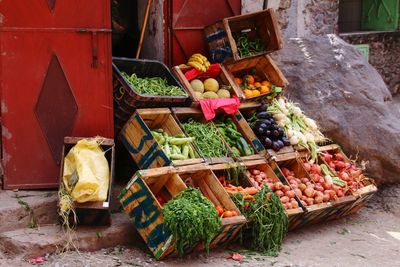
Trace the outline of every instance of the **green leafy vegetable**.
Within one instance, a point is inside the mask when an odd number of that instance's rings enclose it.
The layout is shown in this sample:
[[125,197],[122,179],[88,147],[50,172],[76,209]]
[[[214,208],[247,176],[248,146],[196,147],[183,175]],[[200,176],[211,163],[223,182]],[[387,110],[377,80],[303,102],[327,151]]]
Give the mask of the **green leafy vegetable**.
[[215,208],[211,201],[204,197],[198,189],[194,188],[188,188],[180,193],[174,199],[170,201],[163,207],[164,215],[164,223],[166,228],[172,232],[178,253],[182,256],[184,253],[185,249],[189,248],[199,241],[204,241],[206,250],[208,252],[212,237],[216,234],[220,227],[221,221]]

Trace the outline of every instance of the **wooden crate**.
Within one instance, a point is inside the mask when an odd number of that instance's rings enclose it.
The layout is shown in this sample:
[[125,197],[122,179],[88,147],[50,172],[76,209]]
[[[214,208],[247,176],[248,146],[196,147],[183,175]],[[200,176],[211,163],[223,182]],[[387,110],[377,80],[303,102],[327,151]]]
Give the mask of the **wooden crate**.
[[183,96],[161,96],[140,94],[123,78],[122,73],[123,71],[129,74],[135,73],[140,77],[161,77],[166,79],[169,84],[180,87],[183,92],[186,92],[177,79],[173,76],[168,68],[161,62],[150,60],[143,60],[123,58],[113,58],[113,83],[114,105],[114,113],[119,115],[115,123],[117,131],[121,129],[137,108],[158,107],[183,106],[191,106],[191,99],[189,95]]
[[[194,119],[194,120],[199,122],[206,123],[206,121],[203,114],[200,109],[192,108],[172,108],[172,111],[176,119],[180,125],[183,130],[183,128],[182,123],[186,121],[190,118]],[[210,164],[213,164],[225,162],[233,162],[233,160],[229,151],[229,147],[228,145],[221,136],[221,142],[223,142],[224,146],[227,147],[228,151],[229,154],[225,157],[221,157],[205,158],[205,161]],[[200,155],[201,155],[200,151],[199,150],[195,145],[196,148]],[[213,124],[212,120],[209,122]],[[186,135],[188,135],[187,132]]]
[[[362,181],[364,187],[359,189],[355,192],[352,192],[354,196],[356,199],[352,205],[346,209],[342,211],[343,215],[343,216],[356,213],[359,210],[363,207],[366,203],[377,191],[377,187],[373,179],[369,178],[368,178]],[[340,147],[339,145],[335,144],[330,144],[332,145],[327,145],[322,147],[321,146],[319,150],[322,152],[326,152],[327,151],[335,153],[341,153],[346,162],[350,162],[350,160]],[[337,173],[334,170],[333,173]],[[325,164],[327,163],[324,160]]]
[[[342,217],[343,215],[342,211],[353,204],[355,200],[354,196],[349,195],[324,203],[307,206],[301,205],[305,211],[304,216],[296,223],[296,227],[300,227],[305,225],[318,223],[320,222],[338,218]],[[298,153],[293,153],[290,158],[287,153],[285,160],[279,161],[272,163],[272,167],[275,173],[281,181],[287,181],[281,170],[282,167],[286,167],[294,171],[297,178],[301,178],[305,177],[310,179],[309,174],[304,169],[302,164],[298,158],[299,157]]]
[[[242,162],[239,162],[233,165],[231,164],[219,164],[211,166],[211,168],[216,175],[217,176],[224,174],[225,171],[236,167],[241,167],[245,170],[258,169],[264,171],[267,175],[267,176],[271,178],[275,181],[280,181],[274,172],[266,159],[257,159],[259,160],[254,160]],[[292,230],[296,228],[297,224],[304,212],[300,204],[300,200],[299,200],[296,195],[295,199],[299,203],[299,207],[295,209],[286,210],[289,220],[289,230]],[[240,174],[239,180],[239,184],[243,187],[251,187],[256,186],[249,179],[244,172]],[[284,184],[289,185],[286,181]]]
[[[129,217],[153,254],[158,259],[162,259],[169,256],[177,256],[172,234],[164,226],[164,217],[162,207],[155,197],[159,195],[167,201],[173,198],[187,187],[184,180],[191,178],[194,183],[194,186],[199,188],[204,195],[215,205],[221,205],[229,209],[238,210],[220,184],[217,179],[208,168],[208,166],[203,164],[188,166],[183,166],[175,168],[171,166],[167,167],[144,170],[138,171],[122,191],[119,197],[122,206]],[[240,229],[246,222],[244,216],[240,215],[229,218],[223,218],[221,228],[212,239],[211,247],[215,247],[226,243],[235,240]],[[186,253],[204,248],[204,244],[199,243],[185,249]]]
[[[273,9],[269,9],[258,12],[226,18],[216,23],[204,28],[204,30],[212,61],[221,63],[222,62],[237,61],[237,60],[250,58],[258,55],[270,53],[278,50],[283,47],[283,42],[282,37],[276,17],[275,13]],[[264,46],[264,51],[251,56],[241,58],[238,52],[237,45],[233,35],[241,33],[242,32],[250,32],[251,35],[254,35],[261,39]]]
[[[195,106],[199,106],[199,102],[200,100],[196,95],[194,90],[187,79],[182,71],[179,67],[180,66],[176,66],[172,68],[172,72],[177,78],[186,90],[192,99],[192,106],[197,107]],[[232,87],[230,91],[231,95],[231,96],[235,95],[240,99],[244,98],[243,97],[243,91],[241,90],[237,91],[237,87],[234,87],[231,85],[234,83],[231,79],[231,77],[227,72],[227,71],[223,65],[220,65],[221,71],[218,77],[216,77],[217,80],[220,85],[225,85],[230,86]]]
[[[239,111],[236,114],[230,115],[223,114],[222,112],[217,112],[217,117],[211,121],[216,122],[219,118],[226,117],[230,117],[236,126],[238,130],[246,141],[254,150],[254,155],[238,157],[239,158],[233,157],[230,147],[221,135],[221,139],[228,148],[229,153],[229,157],[206,159],[206,162],[213,164],[228,162],[232,162],[236,160],[241,161],[259,159],[265,157],[266,153],[265,149],[252,131],[250,127]],[[205,122],[203,114],[200,109],[192,108],[171,108],[178,121],[182,122],[189,118],[193,118],[198,121]]]
[[140,169],[144,169],[161,167],[171,165],[177,166],[182,165],[187,165],[200,163],[204,161],[199,155],[193,145],[192,147],[197,158],[184,160],[170,160],[152,134],[151,130],[158,129],[163,129],[167,133],[172,136],[179,134],[184,134],[179,125],[168,108],[154,108],[152,109],[138,109],[129,120],[121,131],[119,136],[122,142]]
[[[213,172],[207,167],[200,170],[182,173],[181,176],[188,186],[188,181],[192,182],[192,186],[200,189],[204,196],[211,200],[215,206],[219,205],[228,210],[235,210],[240,215],[227,218],[222,218],[222,227],[213,238],[210,245],[210,248],[226,245],[236,240],[241,229],[247,222],[246,218],[241,214],[239,209],[238,209]],[[200,249],[203,249],[200,244]]]
[[[273,85],[285,88],[289,83],[275,63],[268,55],[263,55],[261,56],[253,57],[249,59],[239,61],[227,64],[225,66],[231,79],[234,81],[235,77],[241,77],[249,73],[250,71],[254,70],[258,77],[259,76],[261,80],[267,80]],[[273,93],[272,91],[255,97],[247,98],[244,95],[242,101],[258,101],[265,98]],[[242,90],[240,86],[235,82],[231,85],[234,87],[236,91]]]
[[[92,202],[80,203],[74,202],[74,206],[77,217],[77,225],[91,225],[95,226],[106,225],[111,225],[111,219],[110,202],[112,198],[111,194],[112,190],[112,186],[114,175],[115,155],[114,140],[100,137],[97,139],[101,140],[101,149],[105,152],[105,156],[109,164],[110,174],[109,188],[108,193],[108,197],[106,201],[102,202]],[[74,146],[81,140],[86,138],[80,137],[64,137],[64,145],[62,151],[61,163],[60,170],[60,185],[63,179],[64,161],[65,157]],[[70,216],[70,223],[74,222],[72,216]],[[87,139],[93,139],[92,137]]]

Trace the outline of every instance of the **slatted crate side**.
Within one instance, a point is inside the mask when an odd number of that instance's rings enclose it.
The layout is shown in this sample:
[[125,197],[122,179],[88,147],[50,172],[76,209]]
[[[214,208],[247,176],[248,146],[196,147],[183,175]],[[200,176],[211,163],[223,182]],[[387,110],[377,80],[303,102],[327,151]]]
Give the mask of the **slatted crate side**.
[[[173,239],[172,233],[165,228],[164,221],[164,217],[162,207],[155,196],[160,196],[169,201],[186,188],[186,186],[172,167],[166,167],[150,170],[137,172],[127,185],[122,191],[119,197],[120,202],[125,212],[129,217],[153,254],[158,259],[162,259],[168,256],[177,256]],[[185,248],[185,252],[188,253],[193,250],[196,244],[191,247]]]
[[[206,122],[206,121],[203,114],[199,109],[193,108],[172,108],[173,115],[181,128],[187,136],[191,136],[184,130],[184,128],[182,124],[186,121],[191,118],[195,120],[196,121],[203,123],[210,123],[215,127],[214,123],[212,121],[208,122]],[[233,162],[233,160],[231,156],[232,155],[229,146],[226,142],[222,136],[220,136],[221,140],[228,151],[228,155],[225,157],[217,157],[209,158],[203,157],[205,161],[206,162],[210,164],[216,164],[226,162]],[[202,156],[202,154],[200,150],[196,145],[194,142],[194,146],[199,155]]]
[[233,59],[232,49],[229,42],[226,30],[222,21],[220,21],[215,23],[204,28],[205,37],[209,48],[209,52],[211,57],[211,61],[214,62],[221,63],[225,61],[228,61]]
[[[181,83],[188,93],[192,99],[192,107],[196,107],[200,105],[200,100],[197,96],[194,89],[193,88],[190,83],[185,76],[183,72],[179,67],[180,66],[176,66],[172,68],[172,72],[177,78]],[[220,65],[221,72],[220,73],[215,79],[217,80],[221,88],[221,85],[226,85],[231,87],[230,91],[231,95],[231,96],[236,95],[239,99],[243,99],[243,94],[242,90],[238,91],[237,92],[237,88],[232,86],[233,82],[231,79],[224,66]]]
[[[60,184],[64,183],[63,182],[63,178],[64,162],[65,158],[72,148],[80,141],[84,139],[94,140],[98,140],[106,158],[109,166],[109,186],[108,191],[107,200],[103,202],[88,202],[82,203],[74,202],[74,206],[78,225],[90,225],[94,226],[111,225],[111,215],[110,204],[112,197],[112,186],[114,178],[115,170],[114,171],[115,163],[115,147],[114,140],[106,138],[99,137],[95,138],[81,137],[64,137],[64,144],[62,150],[62,154],[60,166]],[[73,222],[73,218],[72,213],[69,218],[71,225]]]
[[[274,10],[272,9],[269,9],[262,11],[223,19],[223,24],[226,31],[227,37],[230,44],[232,50],[233,58],[236,61],[246,58],[250,58],[259,55],[273,52],[281,49],[283,46],[282,34],[281,34]],[[253,32],[257,37],[261,39],[264,46],[264,51],[260,52],[255,55],[244,57],[240,57],[237,47],[236,41],[233,35],[240,33],[243,31],[248,31]]]
[[[185,135],[183,131],[177,122],[169,109],[165,108],[160,108],[156,109],[142,109],[136,110],[144,122],[150,130],[162,129],[170,136],[174,136],[180,134]],[[175,166],[188,165],[202,163],[204,160],[200,156],[192,144],[190,145],[195,155],[195,159],[177,160],[172,160],[172,164]],[[159,144],[159,149],[165,154],[162,148]]]
[[[267,80],[273,85],[285,88],[289,83],[283,74],[272,59],[267,55],[260,56],[247,59],[236,62],[227,64],[225,66],[231,79],[234,81],[234,77],[241,77],[247,74],[254,69],[257,75],[263,80]],[[255,97],[247,98],[244,95],[243,101],[257,101],[262,99],[272,94],[272,91]],[[240,86],[235,82],[233,82],[232,86],[235,87],[235,90],[242,90]]]
[[172,161],[168,158],[156,141],[147,125],[136,111],[129,120],[121,131],[119,137],[121,141],[129,152],[131,156],[141,170],[142,169],[153,168],[171,165]]

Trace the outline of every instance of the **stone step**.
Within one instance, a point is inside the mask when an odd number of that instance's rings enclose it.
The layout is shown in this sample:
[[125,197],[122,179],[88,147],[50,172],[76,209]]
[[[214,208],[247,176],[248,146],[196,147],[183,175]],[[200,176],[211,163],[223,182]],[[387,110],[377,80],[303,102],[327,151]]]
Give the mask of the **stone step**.
[[[30,257],[42,256],[48,253],[52,253],[63,248],[66,242],[64,232],[59,225],[47,225],[41,226],[37,229],[27,229],[27,228],[4,232],[0,234],[0,249],[6,257],[21,257],[25,258]],[[78,247],[80,251],[94,251],[105,248],[121,245],[128,245],[137,242],[142,242],[140,237],[127,216],[121,213],[112,214],[112,225],[108,227],[102,227],[84,226],[78,227],[74,244]]]
[[0,190],[0,233],[15,230],[21,228],[28,228],[31,223],[32,218],[30,209],[33,211],[33,215],[38,225],[47,224],[55,224],[57,221],[57,191],[16,191]]

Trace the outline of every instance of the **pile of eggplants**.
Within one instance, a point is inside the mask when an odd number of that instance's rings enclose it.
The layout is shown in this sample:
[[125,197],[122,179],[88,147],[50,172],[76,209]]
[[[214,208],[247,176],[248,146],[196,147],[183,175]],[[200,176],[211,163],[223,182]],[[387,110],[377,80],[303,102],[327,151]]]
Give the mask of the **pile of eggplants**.
[[263,105],[259,107],[253,117],[253,121],[250,125],[257,136],[266,149],[272,149],[277,152],[285,146],[290,146],[290,141],[286,136],[283,128],[279,127],[276,123],[271,113],[267,111],[267,104],[263,104]]

